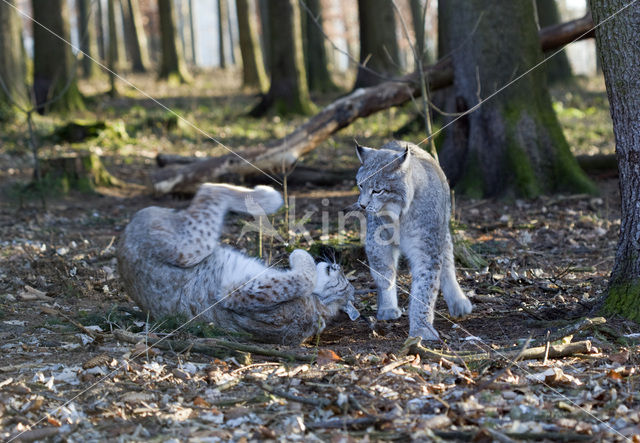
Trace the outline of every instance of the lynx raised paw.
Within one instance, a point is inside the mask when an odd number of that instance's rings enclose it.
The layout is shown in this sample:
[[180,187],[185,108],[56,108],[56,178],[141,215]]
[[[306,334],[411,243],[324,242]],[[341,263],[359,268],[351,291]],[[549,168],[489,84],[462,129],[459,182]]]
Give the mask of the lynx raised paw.
[[392,308],[378,309],[377,315],[377,319],[380,320],[393,320],[397,319],[401,316],[402,312],[399,308],[396,307]]
[[471,313],[473,308],[471,301],[467,297],[463,295],[463,296],[457,298],[452,301],[448,306],[449,312],[452,317],[461,317]]
[[409,336],[414,337],[420,337],[426,341],[439,341],[439,335],[433,326],[428,324],[424,327],[418,328],[413,329],[413,328],[410,329]]
[[313,258],[309,253],[305,251],[300,249],[296,249],[291,253],[289,257],[289,261],[291,269],[297,270],[301,270],[307,272],[315,271],[316,267],[315,262]]

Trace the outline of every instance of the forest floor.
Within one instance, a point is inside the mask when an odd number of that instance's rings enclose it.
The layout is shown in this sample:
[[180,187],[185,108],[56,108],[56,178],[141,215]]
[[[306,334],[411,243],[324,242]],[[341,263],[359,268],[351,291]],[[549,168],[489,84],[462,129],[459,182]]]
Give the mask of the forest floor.
[[[217,358],[197,352],[190,346],[217,339],[238,340],[196,320],[169,337],[183,323],[180,317],[148,320],[121,289],[114,253],[118,235],[136,211],[150,205],[183,208],[189,201],[172,196],[154,197],[145,190],[146,175],[154,170],[157,152],[205,156],[220,152],[216,145],[133,90],[122,90],[122,98],[110,100],[98,94],[102,85],[85,84],[92,111],[73,115],[78,119],[107,121],[107,128],[95,138],[72,144],[50,135],[66,121],[52,116],[36,120],[42,158],[84,149],[100,154],[111,174],[133,185],[120,188],[99,188],[94,194],[46,192],[43,199],[23,187],[31,173],[22,120],[4,126],[0,136],[0,255],[0,438],[7,441],[62,440],[82,441],[131,440],[177,441],[276,440],[332,441],[420,439],[458,441],[640,441],[639,326],[613,316],[605,324],[584,322],[604,292],[613,261],[620,222],[620,205],[615,173],[594,177],[601,195],[552,195],[530,200],[474,200],[456,197],[455,236],[487,261],[476,269],[458,263],[458,280],[474,304],[474,313],[462,319],[450,319],[443,301],[438,301],[435,325],[443,342],[423,344],[435,352],[407,345],[408,321],[405,314],[398,321],[375,322],[376,298],[354,219],[339,233],[339,213],[358,199],[352,180],[329,187],[291,186],[298,221],[307,213],[308,237],[295,231],[286,246],[264,238],[262,255],[272,263],[296,245],[323,254],[322,242],[333,247],[356,289],[360,320],[340,319],[308,344],[292,347],[257,344],[250,353],[217,349]],[[299,124],[302,118],[254,120],[242,116],[254,99],[200,75],[197,85],[167,88],[141,76],[134,82],[231,147],[244,146],[282,136]],[[554,91],[555,105],[575,154],[611,153],[613,144],[606,99],[601,83],[582,79],[578,85]],[[304,164],[323,168],[357,166],[352,151],[352,137],[376,147],[412,118],[411,106],[368,117],[337,135],[304,159]],[[588,340],[591,345],[563,357],[517,359],[518,350],[553,343],[552,348]],[[226,222],[225,240],[252,255],[258,252],[256,233],[238,237],[247,220],[233,215]],[[400,302],[406,308],[411,276],[401,261]],[[282,211],[271,220],[283,236],[289,235]],[[146,348],[145,341],[164,338],[174,349]],[[291,354],[288,358],[260,355],[273,349]],[[131,344],[118,334],[119,329],[137,334]],[[323,210],[329,215],[328,232],[323,232]],[[409,134],[402,138],[418,141],[420,133]],[[571,325],[583,325],[572,333]]]

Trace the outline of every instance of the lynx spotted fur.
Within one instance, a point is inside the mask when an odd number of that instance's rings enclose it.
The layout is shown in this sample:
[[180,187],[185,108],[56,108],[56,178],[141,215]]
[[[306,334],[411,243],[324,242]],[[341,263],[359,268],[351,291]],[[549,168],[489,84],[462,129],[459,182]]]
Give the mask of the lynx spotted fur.
[[396,282],[398,258],[401,252],[408,259],[412,277],[409,307],[410,336],[419,336],[427,340],[437,340],[439,336],[433,327],[434,312],[437,293],[441,290],[452,316],[461,316],[471,312],[472,305],[457,283],[453,258],[453,246],[449,227],[451,207],[448,183],[444,174],[432,157],[417,146],[410,143],[393,141],[378,149],[356,146],[361,165],[356,177],[360,192],[358,203],[366,211],[367,231],[365,247],[372,276],[376,284],[378,292],[378,306],[377,319],[390,320],[398,318],[402,313],[398,307]]
[[251,189],[221,184],[206,184],[201,186],[188,208],[180,211],[157,207],[148,207],[136,213],[120,238],[117,252],[119,271],[127,293],[144,309],[155,317],[179,313],[213,323],[223,329],[235,332],[248,333],[258,340],[286,344],[297,344],[323,330],[327,321],[336,316],[340,309],[347,311],[352,319],[358,316],[352,304],[354,289],[343,274],[339,265],[323,262],[316,264],[311,256],[303,250],[294,250],[289,257],[290,270],[269,268],[259,260],[249,257],[231,247],[220,243],[219,239],[226,211],[249,213],[258,204],[266,214],[275,212],[283,203],[282,196],[271,187],[261,186]]

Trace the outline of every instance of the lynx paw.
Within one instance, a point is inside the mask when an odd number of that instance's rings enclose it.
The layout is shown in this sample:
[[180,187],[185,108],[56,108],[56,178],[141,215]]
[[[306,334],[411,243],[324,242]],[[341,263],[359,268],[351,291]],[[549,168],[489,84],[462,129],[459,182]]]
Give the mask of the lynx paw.
[[466,296],[462,295],[452,301],[448,306],[449,312],[452,317],[461,317],[468,314],[472,312],[473,307],[471,302]]
[[289,257],[289,261],[291,269],[298,270],[302,270],[303,272],[307,272],[311,270],[315,272],[316,266],[314,260],[310,254],[305,251],[300,249],[296,249],[291,253]]
[[418,328],[410,328],[409,336],[414,337],[419,337],[426,341],[439,341],[439,334],[432,325],[428,324],[424,327]]
[[282,206],[284,202],[283,198],[280,193],[271,187],[270,186],[258,185],[253,190],[252,194],[255,199],[260,205],[266,214],[270,214],[275,212]]
[[396,307],[392,308],[378,309],[377,315],[377,319],[380,320],[393,320],[397,319],[401,316],[402,312],[399,308]]

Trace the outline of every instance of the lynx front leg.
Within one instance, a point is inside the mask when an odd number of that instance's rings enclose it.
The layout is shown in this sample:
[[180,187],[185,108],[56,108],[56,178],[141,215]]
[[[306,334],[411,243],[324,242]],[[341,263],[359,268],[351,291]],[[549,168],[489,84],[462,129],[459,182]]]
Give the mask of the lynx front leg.
[[378,303],[377,320],[393,320],[401,317],[401,311],[398,307],[396,282],[397,272],[397,264],[399,256],[399,247],[392,237],[395,234],[392,228],[386,228],[382,220],[377,217],[372,216],[368,216],[367,221],[367,234],[365,248],[373,280],[376,284],[378,295],[377,303]]
[[413,337],[419,336],[426,340],[438,340],[439,336],[433,325],[436,299],[439,291],[442,262],[441,258],[437,255],[417,254],[411,258],[411,266],[412,282],[409,307],[409,320],[410,326],[409,335]]

